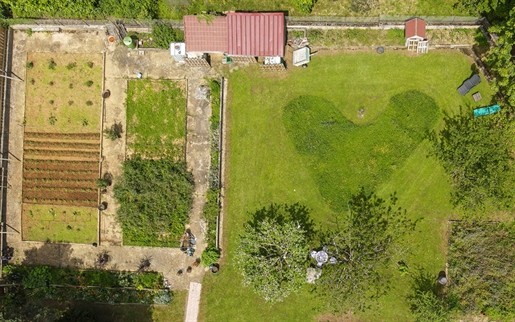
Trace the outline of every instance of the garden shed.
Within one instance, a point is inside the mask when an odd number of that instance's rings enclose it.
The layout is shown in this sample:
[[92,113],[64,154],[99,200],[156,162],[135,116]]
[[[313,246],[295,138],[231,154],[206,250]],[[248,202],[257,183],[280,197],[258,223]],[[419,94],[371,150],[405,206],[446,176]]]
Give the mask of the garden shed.
[[224,16],[210,17],[208,22],[204,19],[200,19],[196,16],[184,16],[184,26],[186,49],[187,53],[193,52],[200,53],[222,53],[230,57],[240,57],[244,59],[251,58],[254,62],[256,57],[274,58],[274,62],[277,58],[281,59],[284,55],[286,36],[285,20],[283,12],[266,12],[262,13],[246,12],[229,12]]
[[427,53],[428,49],[428,42],[426,38],[426,22],[422,19],[418,18],[414,18],[407,21],[405,25],[405,38],[406,40],[405,45],[409,51],[414,51],[418,53]]

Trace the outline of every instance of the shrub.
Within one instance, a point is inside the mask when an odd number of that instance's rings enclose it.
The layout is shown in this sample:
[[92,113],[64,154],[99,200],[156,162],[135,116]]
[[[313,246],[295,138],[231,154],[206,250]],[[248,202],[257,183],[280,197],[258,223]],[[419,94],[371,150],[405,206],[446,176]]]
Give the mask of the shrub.
[[210,265],[214,264],[218,261],[220,257],[220,253],[218,249],[213,246],[208,246],[204,251],[201,256],[201,261],[205,267],[209,267]]
[[50,267],[46,266],[36,266],[34,267],[26,267],[27,272],[23,278],[22,283],[25,288],[33,289],[35,288],[48,286],[51,276],[50,271]]
[[84,84],[88,87],[91,87],[93,85],[93,81],[91,80],[88,81]]
[[30,81],[30,82],[33,86],[35,84],[35,80],[33,77]]
[[53,59],[52,58],[49,62],[48,68],[52,70],[55,70],[55,68],[57,65]]
[[28,69],[32,69],[34,67],[34,63],[33,62],[29,62],[26,64],[26,68]]
[[310,13],[316,1],[317,0],[292,0],[292,3],[294,7],[302,13]]
[[123,130],[122,125],[121,123],[116,123],[111,126],[111,127],[104,130],[104,132],[108,137],[109,139],[113,141],[122,137]]
[[[118,213],[118,218],[122,226],[124,237],[128,245],[163,246],[177,246],[177,242],[181,237],[184,229],[184,225],[189,219],[188,215],[192,205],[193,179],[184,162],[179,162],[169,159],[142,159],[139,155],[125,161],[123,165],[123,174],[114,188],[114,195],[120,205]],[[143,222],[141,218],[147,218]]]
[[49,84],[51,86],[53,86],[55,83],[52,81],[50,81]]
[[74,101],[73,100],[69,100],[71,101],[68,101],[68,103],[70,106],[73,105]]
[[54,100],[50,100],[49,102],[52,106],[54,104]]
[[87,106],[92,106],[93,105],[92,101],[88,100],[86,103]]
[[51,114],[49,118],[48,118],[50,125],[55,125],[56,121],[57,123],[57,117],[56,119],[55,115]]
[[65,67],[69,70],[70,70],[76,67],[77,66],[76,62],[72,62],[74,63],[70,63]]
[[184,41],[184,32],[179,29],[175,29],[171,26],[166,24],[157,24],[153,26],[152,35],[155,46],[159,48],[165,49],[169,48],[171,42],[180,42]]
[[98,188],[102,190],[108,188],[106,187],[110,186],[110,182],[107,179],[103,178],[100,178],[96,180],[96,184]]
[[93,68],[94,67],[94,63],[90,61],[90,62],[87,63],[87,65],[89,68]]
[[73,83],[70,83],[69,86],[70,90],[71,89],[74,87]]

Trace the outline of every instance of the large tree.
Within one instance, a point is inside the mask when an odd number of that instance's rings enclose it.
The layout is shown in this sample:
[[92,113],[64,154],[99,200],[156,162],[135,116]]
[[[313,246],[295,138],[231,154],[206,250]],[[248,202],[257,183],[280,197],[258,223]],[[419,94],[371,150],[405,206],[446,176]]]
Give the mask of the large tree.
[[240,245],[237,250],[236,257],[237,265],[243,276],[244,284],[249,286],[267,301],[272,302],[279,302],[296,290],[305,282],[307,257],[309,252],[308,241],[313,235],[313,224],[309,217],[307,208],[298,204],[286,205],[271,204],[270,206],[260,209],[253,214],[253,219],[246,224],[244,233],[240,236]]
[[357,194],[353,195],[348,204],[348,211],[337,216],[335,227],[325,234],[324,243],[329,255],[338,259],[335,265],[328,264],[323,267],[321,276],[315,286],[318,293],[326,296],[329,307],[337,312],[352,309],[365,309],[370,299],[378,297],[388,289],[390,278],[384,273],[385,269],[401,248],[399,241],[410,231],[414,229],[415,223],[406,217],[405,211],[395,206],[396,198],[393,194],[388,202],[371,193],[367,193],[363,187]]
[[510,10],[506,10],[507,17],[495,24],[488,31],[497,35],[496,45],[488,56],[487,61],[495,75],[496,81],[493,85],[496,90],[500,90],[504,95],[507,102],[513,107],[515,107],[515,64],[512,54],[515,42],[515,6]]
[[515,178],[513,168],[512,120],[508,113],[502,111],[495,115],[474,118],[471,112],[463,113],[453,116],[447,116],[444,120],[445,124],[442,130],[431,133],[430,140],[433,145],[434,154],[442,163],[451,180],[453,187],[452,198],[454,203],[466,209],[474,209],[487,205],[498,207],[509,205],[512,198],[512,192],[513,182]]

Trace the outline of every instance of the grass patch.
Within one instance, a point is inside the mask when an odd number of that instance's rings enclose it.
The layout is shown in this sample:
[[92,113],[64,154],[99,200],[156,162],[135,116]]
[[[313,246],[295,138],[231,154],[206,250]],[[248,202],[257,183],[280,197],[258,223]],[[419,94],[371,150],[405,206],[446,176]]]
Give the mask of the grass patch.
[[163,157],[171,157],[182,160],[184,159],[185,138],[186,134],[185,124],[186,120],[186,103],[184,83],[173,81],[136,80],[128,82],[127,99],[127,136],[129,153],[141,155],[148,158]]
[[89,244],[97,241],[98,211],[96,208],[47,205],[38,205],[24,204],[22,212],[22,234],[23,240],[63,242]]
[[[297,295],[288,297],[282,304],[269,305],[241,284],[241,277],[234,267],[234,254],[244,222],[249,219],[249,212],[272,202],[285,203],[299,202],[308,206],[313,217],[319,225],[325,225],[335,212],[334,207],[326,202],[316,174],[323,169],[314,169],[300,151],[284,123],[286,105],[304,95],[309,94],[328,102],[334,113],[340,112],[339,120],[348,125],[348,129],[364,128],[368,131],[391,117],[394,98],[416,91],[433,100],[438,109],[436,122],[425,122],[417,131],[429,127],[440,127],[443,113],[456,113],[461,105],[467,112],[492,100],[492,92],[485,80],[476,88],[483,94],[483,101],[475,103],[470,93],[463,97],[455,90],[471,73],[472,60],[454,51],[440,51],[414,57],[403,53],[337,55],[332,53],[315,55],[308,69],[291,69],[280,75],[265,74],[255,69],[247,69],[234,72],[229,79],[227,122],[229,131],[230,149],[227,188],[227,214],[224,221],[224,263],[216,276],[206,276],[204,280],[201,313],[206,321],[228,321],[251,317],[255,320],[268,321],[305,321],[329,310],[320,298],[313,298],[307,286]],[[371,176],[379,196],[385,197],[396,191],[399,198],[398,205],[406,209],[412,219],[423,217],[416,232],[410,238],[411,254],[407,256],[408,274],[402,275],[398,271],[391,272],[395,282],[390,292],[375,305],[374,309],[359,315],[366,321],[412,320],[406,298],[409,291],[410,277],[416,264],[436,274],[445,267],[445,243],[446,223],[453,210],[450,200],[450,184],[442,168],[436,160],[428,158],[429,146],[427,140],[409,143],[411,148],[403,152],[404,161],[395,163],[388,175]],[[363,157],[364,163],[355,172],[368,166],[367,162],[379,152],[369,143],[375,140],[362,135],[353,137],[351,142],[341,139],[339,143]],[[334,185],[333,181],[328,184],[336,189],[358,189],[363,183],[359,174],[353,174]],[[392,130],[374,134],[377,140],[390,140],[393,133],[408,131],[405,127],[388,124]],[[335,159],[333,167],[348,168],[352,153],[338,147],[341,158],[337,164]],[[415,111],[414,116],[425,117],[426,111]],[[362,150],[359,141],[371,148]],[[345,199],[335,200],[345,207]],[[338,141],[330,138],[335,145]]]
[[405,42],[404,33],[403,29],[374,30],[372,29],[308,29],[307,33],[307,37],[311,45],[325,47],[331,47],[342,48],[352,46],[403,46]]
[[[32,68],[27,69],[27,78],[36,80],[26,84],[26,100],[25,117],[27,121],[25,127],[27,129],[48,132],[91,132],[100,130],[101,96],[101,90],[100,85],[102,77],[102,56],[93,54],[40,53],[28,53],[27,60],[34,64]],[[88,86],[84,83],[83,79],[92,79],[97,80],[94,86]],[[88,128],[82,129],[82,122],[86,118],[90,124]],[[89,61],[95,61],[95,67],[90,69],[87,65]],[[71,100],[79,102],[71,107],[66,103]],[[50,123],[48,119],[53,116],[54,121]],[[66,67],[75,64],[75,68]],[[68,84],[76,84],[72,87]],[[85,104],[89,101],[90,105]]]
[[[291,101],[285,108],[283,116],[286,129],[304,163],[311,173],[325,202],[333,208],[341,211],[346,208],[345,203],[357,189],[356,184],[363,186],[369,191],[374,190],[378,184],[387,180],[392,172],[399,168],[423,139],[425,135],[434,125],[437,118],[438,108],[432,98],[418,91],[410,91],[393,96],[385,110],[373,123],[357,126],[343,116],[337,108],[330,102],[317,96],[305,95]],[[364,118],[366,113],[365,106],[360,108]]]

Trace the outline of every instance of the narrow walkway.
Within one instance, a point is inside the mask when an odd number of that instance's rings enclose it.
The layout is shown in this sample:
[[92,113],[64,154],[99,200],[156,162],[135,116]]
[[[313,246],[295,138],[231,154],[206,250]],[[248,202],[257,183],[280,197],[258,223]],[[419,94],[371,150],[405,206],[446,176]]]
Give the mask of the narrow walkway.
[[200,300],[201,290],[201,284],[199,283],[191,282],[189,288],[185,317],[185,322],[197,322],[198,317]]

